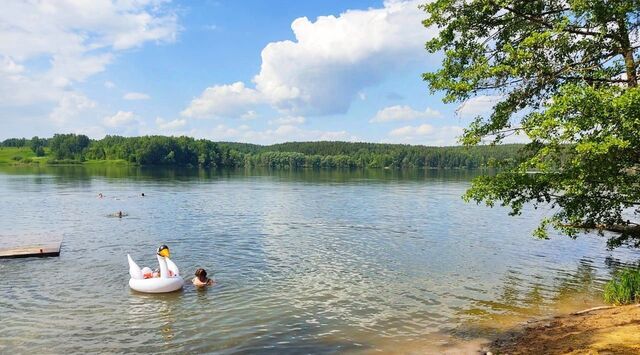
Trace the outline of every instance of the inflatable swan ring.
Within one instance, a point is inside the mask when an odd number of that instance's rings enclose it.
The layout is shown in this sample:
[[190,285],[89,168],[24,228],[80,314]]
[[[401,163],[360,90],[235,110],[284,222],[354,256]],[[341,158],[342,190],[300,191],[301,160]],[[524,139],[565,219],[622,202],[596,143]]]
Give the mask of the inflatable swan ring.
[[129,281],[130,288],[138,292],[151,293],[161,293],[172,292],[180,289],[184,286],[184,281],[180,275],[178,267],[169,258],[169,250],[167,246],[163,245],[158,250],[157,254],[160,270],[160,277],[145,278],[141,268],[135,263],[129,255],[127,255],[129,266],[129,272],[131,277]]

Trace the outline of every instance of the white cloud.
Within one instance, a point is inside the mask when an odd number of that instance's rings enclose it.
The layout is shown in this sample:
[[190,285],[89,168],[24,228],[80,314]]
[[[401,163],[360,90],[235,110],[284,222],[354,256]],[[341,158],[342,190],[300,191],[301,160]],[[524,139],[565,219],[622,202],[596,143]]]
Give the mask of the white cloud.
[[72,129],[72,132],[76,134],[82,134],[86,135],[90,138],[95,139],[102,139],[107,133],[104,128],[103,126],[91,125],[93,126],[87,126],[79,127]]
[[274,105],[280,109],[300,114],[333,114],[346,112],[354,98],[361,89],[379,82],[385,75],[409,61],[426,57],[423,44],[433,33],[423,27],[421,22],[426,15],[416,7],[423,1],[386,1],[383,8],[363,10],[349,10],[337,16],[319,16],[314,23],[305,17],[294,20],[291,26],[296,41],[270,42],[262,51],[262,63],[260,72],[254,79],[257,89],[265,94]]
[[244,83],[238,82],[228,85],[218,85],[209,87],[198,97],[193,99],[188,107],[180,113],[185,117],[202,118],[231,117],[245,116],[251,112],[250,108],[254,108],[259,105],[264,101],[262,94],[253,89],[245,87]]
[[111,116],[104,117],[103,122],[105,126],[114,128],[130,126],[132,123],[136,123],[137,120],[133,112],[127,111],[118,111],[117,113]]
[[42,76],[30,77],[26,67],[10,57],[0,53],[0,107],[29,105],[35,102],[55,102],[61,100],[66,91],[49,79],[49,77]]
[[251,120],[255,119],[259,116],[256,111],[252,110],[250,110],[240,116],[241,119],[246,120]]
[[406,126],[395,129],[389,132],[389,135],[394,136],[399,136],[403,137],[410,136],[419,136],[426,135],[430,134],[434,132],[434,126],[427,124],[423,124],[419,126]]
[[24,66],[17,63],[7,56],[4,56],[0,62],[0,73],[7,75],[14,75],[21,74],[24,70]]
[[[426,15],[416,7],[423,2],[419,0],[403,1],[385,1],[383,8],[372,8],[365,10],[349,10],[337,16],[319,16],[314,23],[305,17],[298,18],[290,24],[296,39],[269,43],[261,52],[262,62],[260,72],[254,77],[255,89],[247,88],[241,83],[209,87],[182,112],[187,117],[226,115],[238,115],[255,107],[258,102],[267,102],[279,110],[291,115],[323,115],[345,113],[353,101],[364,88],[378,83],[395,70],[401,70],[409,62],[426,58],[427,54],[423,47],[425,41],[436,33],[437,29],[425,29],[421,22]],[[221,102],[230,95],[233,109],[224,110]],[[230,86],[240,87],[244,93],[228,94]]]
[[55,54],[52,56],[51,67],[49,71],[45,76],[51,81],[53,85],[60,87],[66,87],[70,85],[74,82],[82,82],[90,76],[103,71],[111,61],[113,57],[112,53],[85,55],[80,53],[72,55],[65,55]]
[[110,81],[106,81],[105,80],[104,85],[106,88],[111,89],[115,87],[116,86],[115,83],[114,83]]
[[159,117],[157,117],[155,122],[158,127],[162,130],[167,130],[171,131],[184,127],[187,123],[186,119],[177,119],[169,121],[167,121]]
[[52,121],[60,125],[66,123],[80,114],[95,107],[96,103],[80,93],[76,92],[65,92],[62,96],[58,104],[49,115]]
[[[6,70],[0,72],[0,106],[20,106],[59,101],[70,91],[74,91],[72,86],[105,69],[118,51],[139,46],[146,42],[164,42],[174,40],[178,31],[177,16],[165,7],[164,0],[126,1],[105,0],[83,1],[61,0],[57,1],[11,1],[3,3],[0,18],[0,67],[6,68],[9,62],[14,69],[12,74],[7,74]],[[41,63],[50,63],[43,67]]]
[[458,145],[458,138],[463,132],[463,128],[458,126],[434,126],[426,124],[416,126],[406,126],[394,129],[389,132],[389,138],[382,141],[388,143],[420,144],[424,145],[443,146]]
[[479,95],[479,96],[474,97],[467,100],[458,107],[457,110],[458,115],[465,118],[474,117],[479,115],[483,115],[491,112],[495,104],[499,102],[502,98],[502,96]]
[[354,141],[358,139],[344,130],[334,131],[312,130],[303,129],[294,125],[282,125],[274,129],[269,129],[262,131],[249,131],[245,132],[239,137],[242,141],[253,142],[259,142],[265,144],[269,144],[290,141],[334,141],[338,140],[347,141]]
[[379,110],[373,118],[368,122],[375,123],[398,121],[406,121],[418,119],[435,118],[440,118],[443,116],[439,111],[429,108],[423,111],[418,111],[413,109],[409,106],[403,105],[395,105]]
[[123,97],[123,99],[128,100],[145,100],[150,99],[150,96],[148,94],[135,92],[128,92],[130,93],[126,93]]
[[245,124],[235,128],[223,124],[219,124],[213,129],[203,135],[204,137],[215,140],[249,142],[261,144],[270,144],[289,141],[312,141],[329,140],[356,141],[360,139],[344,130],[336,131],[308,130],[292,125],[281,125],[274,129],[258,130],[254,130]]
[[282,117],[272,120],[271,119],[268,123],[271,125],[291,125],[304,124],[306,120],[305,117],[301,116],[284,116],[286,117]]

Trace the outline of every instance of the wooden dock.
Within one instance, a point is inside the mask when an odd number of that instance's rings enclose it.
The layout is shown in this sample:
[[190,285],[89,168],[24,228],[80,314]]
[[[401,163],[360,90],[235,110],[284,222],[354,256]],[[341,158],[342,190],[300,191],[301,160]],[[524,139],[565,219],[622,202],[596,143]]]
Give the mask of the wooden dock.
[[37,257],[44,257],[59,256],[63,237],[60,235],[0,235],[0,258],[14,258]]

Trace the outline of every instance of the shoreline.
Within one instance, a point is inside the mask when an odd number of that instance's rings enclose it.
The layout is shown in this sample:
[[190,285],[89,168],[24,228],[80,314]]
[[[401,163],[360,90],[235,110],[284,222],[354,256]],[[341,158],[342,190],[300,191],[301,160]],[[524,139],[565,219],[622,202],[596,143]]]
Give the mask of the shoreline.
[[512,355],[523,354],[621,354],[640,353],[640,304],[620,306],[605,306],[601,305],[568,312],[562,312],[530,317],[494,328],[495,333],[466,337],[444,332],[434,333],[418,339],[377,343],[374,349],[354,352],[358,354],[390,353],[399,354],[489,355],[506,354]]
[[596,353],[619,354],[640,353],[640,305],[635,305],[597,307],[563,315],[558,315],[539,320],[532,320],[497,336],[484,346],[480,353],[490,352],[494,354],[530,354],[534,353],[559,354],[573,354]]

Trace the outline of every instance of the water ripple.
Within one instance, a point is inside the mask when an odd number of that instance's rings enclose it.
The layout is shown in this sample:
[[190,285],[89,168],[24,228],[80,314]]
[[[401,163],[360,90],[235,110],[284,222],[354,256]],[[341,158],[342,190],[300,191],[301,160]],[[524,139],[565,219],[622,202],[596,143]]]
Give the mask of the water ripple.
[[[45,231],[64,234],[63,252],[59,258],[2,260],[0,294],[3,334],[0,351],[50,353],[78,352],[195,353],[207,352],[324,353],[378,349],[381,342],[415,341],[440,332],[475,334],[481,322],[499,322],[502,317],[529,316],[553,310],[562,299],[594,299],[612,270],[637,256],[628,250],[605,251],[603,239],[585,236],[576,242],[557,236],[543,243],[529,237],[544,211],[526,211],[525,217],[507,217],[505,209],[492,209],[464,204],[459,197],[468,186],[468,177],[435,175],[404,178],[372,178],[357,172],[335,175],[324,173],[246,175],[208,172],[197,176],[131,171],[119,178],[63,170],[0,173],[0,195],[5,206],[12,206],[12,216],[0,218],[0,229],[16,235]],[[154,249],[160,244],[168,244],[183,274],[188,280],[196,268],[204,266],[217,281],[216,286],[202,291],[188,285],[180,292],[162,295],[144,295],[128,289],[127,252],[141,265],[155,266]],[[120,210],[129,214],[125,219],[104,217]],[[107,197],[97,200],[98,191]]]

